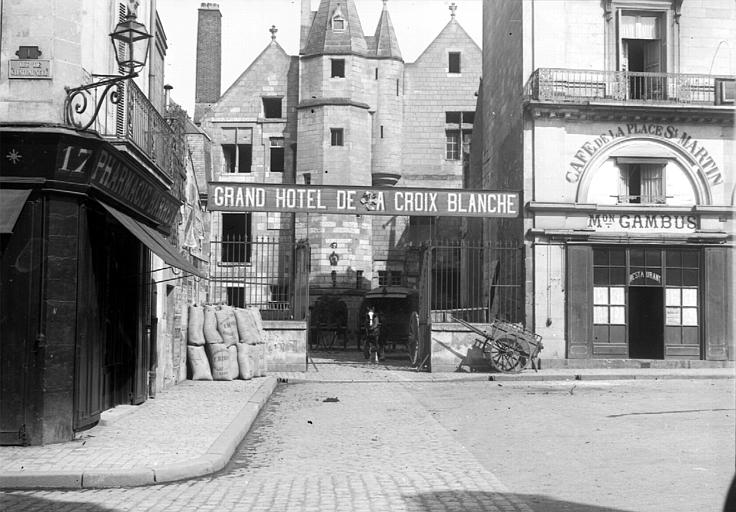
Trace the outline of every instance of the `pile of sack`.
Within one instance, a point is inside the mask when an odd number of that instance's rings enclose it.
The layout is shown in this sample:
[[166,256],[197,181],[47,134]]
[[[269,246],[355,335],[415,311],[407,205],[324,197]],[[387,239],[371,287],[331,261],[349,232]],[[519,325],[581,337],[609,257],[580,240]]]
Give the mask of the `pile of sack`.
[[245,308],[237,308],[225,305],[209,305],[201,306],[191,305],[189,311],[187,345],[187,357],[192,380],[220,380],[247,379],[264,376],[266,372],[266,335],[259,310],[255,307]]

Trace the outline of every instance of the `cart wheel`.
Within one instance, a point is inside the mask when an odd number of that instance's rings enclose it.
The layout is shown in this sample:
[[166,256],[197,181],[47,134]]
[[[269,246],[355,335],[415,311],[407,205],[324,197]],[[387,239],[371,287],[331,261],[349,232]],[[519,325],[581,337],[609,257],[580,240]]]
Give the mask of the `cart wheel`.
[[419,364],[419,320],[418,313],[415,311],[411,313],[409,324],[409,329],[407,345],[410,362],[413,367]]
[[504,337],[493,340],[490,344],[490,354],[493,367],[498,370],[504,372],[519,372],[525,367],[528,361],[527,355],[529,354],[528,345],[524,340],[508,337]]

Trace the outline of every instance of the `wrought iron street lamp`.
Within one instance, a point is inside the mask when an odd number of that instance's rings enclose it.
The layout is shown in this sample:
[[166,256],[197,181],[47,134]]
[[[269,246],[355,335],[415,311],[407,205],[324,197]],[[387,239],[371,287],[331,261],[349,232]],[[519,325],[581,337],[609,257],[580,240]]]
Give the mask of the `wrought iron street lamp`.
[[[120,100],[120,93],[119,86],[125,81],[138,76],[138,70],[145,66],[149,50],[151,36],[147,31],[145,25],[137,21],[137,1],[130,2],[126,19],[118,24],[110,35],[118,65],[123,71],[127,70],[127,74],[121,75],[92,75],[94,80],[92,83],[73,88],[65,87],[67,94],[65,101],[65,122],[70,125],[83,130],[89,128],[95,121],[102,106],[109,94],[109,101],[113,104],[117,104]],[[95,90],[104,88],[95,101],[94,111],[86,122],[83,115],[86,111]]]

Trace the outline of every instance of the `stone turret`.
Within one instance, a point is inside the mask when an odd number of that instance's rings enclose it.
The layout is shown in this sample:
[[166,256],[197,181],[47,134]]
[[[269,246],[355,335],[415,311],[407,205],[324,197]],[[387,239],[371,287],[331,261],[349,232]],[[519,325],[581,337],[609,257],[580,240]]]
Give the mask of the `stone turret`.
[[393,185],[401,174],[401,152],[403,133],[403,85],[404,63],[399,47],[398,42],[387,7],[387,0],[384,5],[373,37],[370,41],[370,49],[371,61],[374,66],[375,96],[375,113],[373,117],[373,137],[372,180],[375,185]]

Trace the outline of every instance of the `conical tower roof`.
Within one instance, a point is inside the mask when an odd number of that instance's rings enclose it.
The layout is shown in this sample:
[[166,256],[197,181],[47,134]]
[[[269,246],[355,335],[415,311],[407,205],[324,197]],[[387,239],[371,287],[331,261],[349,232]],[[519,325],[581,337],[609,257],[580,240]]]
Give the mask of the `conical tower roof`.
[[363,55],[368,54],[368,49],[356,7],[353,0],[321,0],[308,35],[303,55],[308,56],[326,54],[346,54],[355,53]]
[[398,42],[391,20],[387,7],[387,2],[384,0],[384,4],[374,36],[375,55],[379,57],[390,58],[394,58],[399,60],[403,60],[400,50]]

